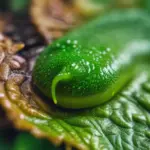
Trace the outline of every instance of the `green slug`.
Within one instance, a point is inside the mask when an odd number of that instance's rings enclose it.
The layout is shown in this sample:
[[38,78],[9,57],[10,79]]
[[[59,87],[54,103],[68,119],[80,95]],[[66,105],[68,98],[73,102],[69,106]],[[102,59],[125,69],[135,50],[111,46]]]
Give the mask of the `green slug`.
[[33,72],[33,82],[49,99],[55,101],[53,102],[61,107],[75,109],[91,107],[102,104],[109,100],[129,82],[138,72],[137,71],[141,64],[149,63],[148,59],[150,56],[150,20],[148,14],[139,10],[129,10],[127,11],[119,11],[108,14],[107,15],[96,19],[69,33],[64,37],[56,41],[45,49],[38,58]]

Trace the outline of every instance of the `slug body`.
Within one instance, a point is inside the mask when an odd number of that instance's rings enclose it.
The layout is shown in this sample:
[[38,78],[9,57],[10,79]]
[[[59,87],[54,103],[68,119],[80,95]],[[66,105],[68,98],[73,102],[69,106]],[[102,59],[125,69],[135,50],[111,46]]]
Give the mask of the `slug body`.
[[92,107],[103,103],[111,99],[124,85],[128,83],[131,78],[137,73],[137,69],[141,63],[147,63],[150,56],[150,21],[149,17],[146,13],[139,11],[130,11],[124,12],[119,11],[99,18],[70,33],[64,37],[56,41],[44,50],[37,60],[33,73],[33,82],[45,95],[51,99],[58,105],[65,108],[72,108],[74,109]]

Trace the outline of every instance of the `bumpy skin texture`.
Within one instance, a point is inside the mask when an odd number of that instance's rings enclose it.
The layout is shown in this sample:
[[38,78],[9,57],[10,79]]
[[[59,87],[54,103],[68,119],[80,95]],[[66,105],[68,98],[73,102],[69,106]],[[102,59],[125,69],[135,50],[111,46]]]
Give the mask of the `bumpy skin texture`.
[[35,85],[47,96],[60,106],[67,108],[85,108],[95,106],[103,103],[111,99],[134,75],[137,71],[137,69],[140,65],[139,64],[147,62],[146,59],[150,54],[150,22],[149,17],[146,13],[139,11],[130,11],[124,12],[115,12],[99,18],[82,27],[81,28],[70,33],[61,39],[58,40],[48,47],[45,50],[39,57],[35,66],[33,73],[33,80]]

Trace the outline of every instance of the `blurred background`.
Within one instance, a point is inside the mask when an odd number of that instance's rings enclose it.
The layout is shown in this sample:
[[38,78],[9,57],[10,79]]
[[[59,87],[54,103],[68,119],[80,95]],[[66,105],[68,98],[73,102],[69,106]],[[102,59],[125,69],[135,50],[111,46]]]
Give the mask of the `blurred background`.
[[4,12],[8,11],[6,12],[11,11],[17,11],[15,12],[19,11],[23,12],[24,10],[28,8],[30,0],[0,0],[0,9],[2,13],[2,11]]

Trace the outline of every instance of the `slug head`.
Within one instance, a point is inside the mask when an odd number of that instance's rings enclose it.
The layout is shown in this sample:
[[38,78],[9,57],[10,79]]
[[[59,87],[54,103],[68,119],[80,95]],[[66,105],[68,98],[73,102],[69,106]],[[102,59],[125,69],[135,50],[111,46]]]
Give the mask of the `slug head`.
[[[83,47],[79,45],[71,45],[73,44],[61,45],[61,46],[56,43],[46,49],[40,56],[37,60],[33,73],[33,80],[35,84],[47,97],[52,98],[55,104],[61,105],[60,101],[64,99],[70,101],[75,100],[73,101],[78,101],[80,98],[83,104],[83,97],[89,97],[96,94],[100,93],[101,94],[106,91],[113,82],[114,76],[111,69],[108,64],[112,61],[109,56],[109,51],[105,51],[105,53],[102,51],[94,49],[87,49],[83,51]],[[73,104],[71,104],[71,107],[74,107]],[[108,59],[110,61],[105,61]],[[105,67],[108,66],[108,68]]]

